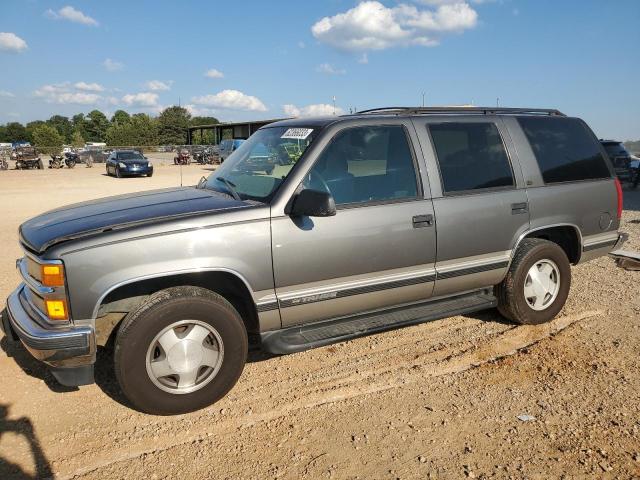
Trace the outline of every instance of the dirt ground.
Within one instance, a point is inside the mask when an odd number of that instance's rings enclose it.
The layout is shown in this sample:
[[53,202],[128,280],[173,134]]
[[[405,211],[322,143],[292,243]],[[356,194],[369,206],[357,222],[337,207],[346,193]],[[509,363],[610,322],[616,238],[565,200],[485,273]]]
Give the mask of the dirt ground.
[[[71,478],[210,478],[214,479],[319,478],[379,479],[442,478],[640,478],[640,273],[621,270],[607,257],[573,268],[573,288],[563,313],[549,325],[517,328],[503,322],[495,311],[451,318],[279,358],[252,352],[240,381],[227,397],[205,410],[172,418],[142,415],[127,406],[111,376],[109,351],[100,350],[95,385],[75,389],[62,387],[21,348],[12,347],[2,338],[0,357],[0,479],[40,477]],[[116,179],[103,176],[103,166],[54,171],[0,171],[0,246],[0,297],[5,298],[19,282],[13,260],[21,255],[17,240],[17,225],[35,214],[64,204],[107,195],[180,184],[179,168],[157,159],[154,178]],[[640,250],[640,192],[626,192],[622,229],[631,235],[627,248]],[[183,184],[192,184],[210,171],[197,165],[183,168]]]

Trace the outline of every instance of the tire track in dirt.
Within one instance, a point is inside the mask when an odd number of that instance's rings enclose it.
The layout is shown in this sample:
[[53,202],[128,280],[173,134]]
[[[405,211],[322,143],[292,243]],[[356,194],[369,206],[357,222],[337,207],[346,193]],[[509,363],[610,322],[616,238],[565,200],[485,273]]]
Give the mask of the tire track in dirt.
[[[250,405],[254,408],[267,407],[262,411],[253,412],[250,406],[248,413],[226,420],[216,411],[209,409],[199,413],[188,423],[199,426],[191,430],[178,429],[182,416],[169,422],[170,431],[160,434],[155,430],[150,434],[144,431],[141,437],[123,444],[105,446],[101,449],[92,449],[75,456],[58,460],[61,467],[57,473],[60,478],[72,478],[89,474],[117,463],[129,461],[149,454],[155,454],[215,436],[219,436],[262,423],[278,419],[299,411],[403,387],[426,379],[458,374],[505,357],[513,355],[519,351],[554,335],[574,324],[603,314],[602,310],[592,310],[561,317],[547,324],[509,328],[478,345],[453,353],[456,347],[403,359],[392,366],[375,367],[342,377],[332,384],[328,382],[320,386],[314,384],[304,383],[281,393],[280,397],[259,396],[260,392],[248,399],[246,405],[234,406],[234,411]],[[77,468],[88,463],[92,465]],[[273,404],[281,406],[273,409]]]

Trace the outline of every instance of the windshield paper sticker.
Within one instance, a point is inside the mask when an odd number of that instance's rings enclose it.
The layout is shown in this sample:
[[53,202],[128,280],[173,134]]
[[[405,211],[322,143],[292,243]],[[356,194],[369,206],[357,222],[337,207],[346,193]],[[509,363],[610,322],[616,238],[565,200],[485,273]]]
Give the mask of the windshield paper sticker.
[[313,129],[305,128],[289,128],[280,138],[287,139],[299,139],[304,140],[312,133]]

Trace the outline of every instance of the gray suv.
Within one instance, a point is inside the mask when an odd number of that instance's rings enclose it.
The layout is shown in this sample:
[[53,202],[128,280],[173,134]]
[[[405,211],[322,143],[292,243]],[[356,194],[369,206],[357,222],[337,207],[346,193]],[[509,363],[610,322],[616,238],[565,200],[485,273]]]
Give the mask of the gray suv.
[[[510,322],[535,325],[553,319],[565,304],[571,283],[571,266],[605,255],[626,239],[618,230],[622,207],[622,191],[604,149],[584,122],[554,110],[473,108],[386,108],[337,117],[280,121],[259,129],[213,173],[194,187],[156,190],[76,204],[50,211],[24,223],[19,232],[24,255],[17,263],[24,282],[10,295],[2,323],[6,336],[20,342],[66,386],[91,383],[98,345],[113,344],[114,370],[121,389],[134,408],[157,414],[176,414],[202,408],[220,399],[232,388],[242,372],[250,343],[272,354],[286,354],[425,321],[496,307]],[[297,152],[296,160],[267,170],[255,169],[255,155],[277,155],[283,150]]]

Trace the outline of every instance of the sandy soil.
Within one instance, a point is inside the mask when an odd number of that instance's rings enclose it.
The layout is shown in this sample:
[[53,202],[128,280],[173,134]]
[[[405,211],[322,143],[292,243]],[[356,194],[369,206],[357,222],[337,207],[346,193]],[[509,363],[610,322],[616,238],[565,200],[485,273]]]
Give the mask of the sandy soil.
[[[363,478],[640,478],[640,302],[638,292],[640,273],[621,270],[608,257],[574,268],[573,286],[566,308],[555,322],[539,327],[517,327],[504,323],[495,311],[451,318],[284,357],[270,357],[254,351],[238,384],[226,398],[206,410],[175,417],[158,417],[140,414],[127,406],[110,374],[110,351],[100,350],[96,385],[74,389],[58,386],[49,373],[22,349],[9,346],[4,338],[0,355],[0,478],[115,478]],[[157,158],[154,178],[116,179],[106,177],[100,164],[91,169],[0,172],[1,226],[0,297],[4,298],[19,283],[13,260],[21,255],[17,242],[18,224],[41,211],[72,202],[124,192],[179,185],[179,169]],[[632,235],[627,247],[640,250],[640,192],[626,192],[623,229]],[[195,164],[183,169],[183,184],[193,184],[209,171]]]

